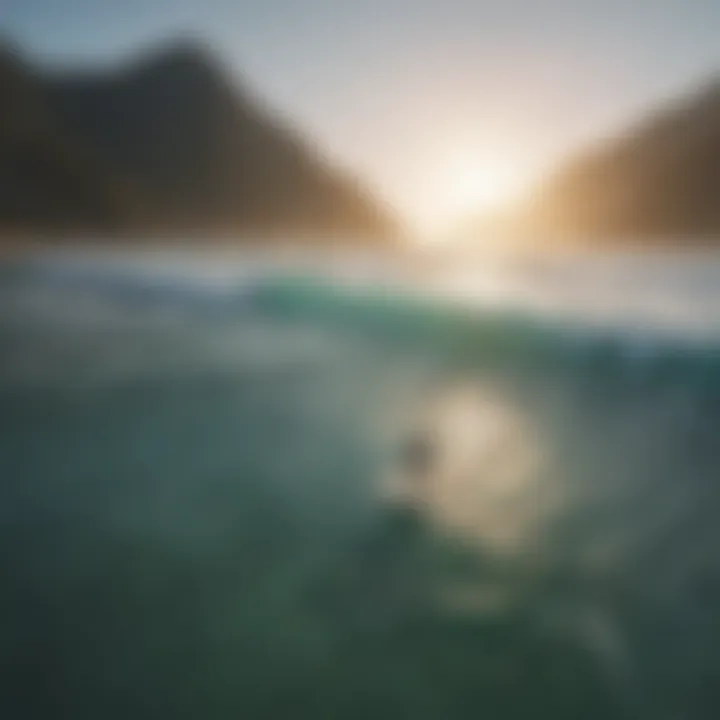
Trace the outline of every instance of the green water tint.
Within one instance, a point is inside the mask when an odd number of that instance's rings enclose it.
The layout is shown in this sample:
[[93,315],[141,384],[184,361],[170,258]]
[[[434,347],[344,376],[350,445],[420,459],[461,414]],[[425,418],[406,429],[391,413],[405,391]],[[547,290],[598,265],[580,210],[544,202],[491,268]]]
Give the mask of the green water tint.
[[[317,362],[283,357],[268,365],[207,367],[125,376],[84,388],[56,384],[18,385],[0,381],[0,536],[7,561],[0,570],[3,633],[0,639],[3,718],[414,718],[705,718],[719,705],[712,693],[718,592],[710,571],[697,597],[678,599],[670,590],[677,568],[704,568],[700,550],[712,547],[718,499],[712,480],[719,464],[711,432],[720,410],[714,352],[665,354],[637,372],[615,342],[569,345],[547,324],[510,314],[485,317],[415,297],[371,296],[302,279],[270,282],[256,292],[243,315],[198,320],[192,346],[210,348],[210,330],[258,319],[282,335],[291,327],[319,328],[356,343],[340,352],[330,342]],[[385,506],[375,494],[375,482],[393,459],[371,432],[383,414],[429,379],[435,389],[463,378],[491,388],[527,418],[542,445],[560,457],[546,472],[567,491],[571,510],[517,556],[469,539],[439,534],[421,513]],[[643,526],[668,514],[660,499],[676,500],[677,477],[686,477],[701,500],[703,537],[690,543],[688,565],[667,527],[645,534]],[[609,569],[597,570],[575,552],[595,539],[628,542]],[[693,402],[691,420],[679,422],[667,412],[682,391]]]
[[554,319],[527,309],[513,309],[472,307],[448,300],[407,291],[355,289],[311,276],[289,276],[265,281],[253,295],[253,307],[268,317],[313,324],[321,324],[380,342],[384,352],[394,349],[419,352],[470,373],[494,367],[506,372],[516,370],[524,374],[527,370],[558,371],[568,381],[589,379],[593,387],[603,393],[605,386],[659,386],[677,380],[714,393],[720,390],[720,344],[715,340],[688,342],[670,337],[655,336],[647,329],[612,331],[567,325],[559,318]]
[[384,510],[354,490],[374,471],[365,453],[338,417],[318,419],[308,428],[304,392],[297,381],[203,377],[182,381],[158,380],[93,393],[4,391],[5,432],[2,448],[2,543],[11,561],[3,564],[3,705],[6,717],[138,718],[175,717],[375,717],[462,718],[490,712],[493,717],[615,717],[613,694],[595,660],[585,650],[544,638],[534,629],[530,613],[521,607],[476,618],[443,613],[437,604],[438,578],[452,566],[452,576],[482,576],[482,562],[461,552],[442,549],[413,514]]
[[256,308],[269,314],[349,329],[353,332],[368,332],[390,344],[407,348],[412,345],[450,355],[463,354],[473,359],[526,361],[553,352],[557,347],[557,341],[551,345],[544,325],[521,312],[502,312],[483,316],[479,323],[477,311],[454,303],[407,292],[358,290],[308,277],[293,277],[264,283],[254,294],[253,301]]

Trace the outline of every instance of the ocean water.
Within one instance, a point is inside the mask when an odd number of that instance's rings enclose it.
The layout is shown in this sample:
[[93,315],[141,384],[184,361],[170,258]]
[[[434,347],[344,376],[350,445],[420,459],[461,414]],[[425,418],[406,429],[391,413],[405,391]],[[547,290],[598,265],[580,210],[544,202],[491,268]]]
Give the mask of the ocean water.
[[[0,281],[0,649],[0,715],[4,718],[493,718],[717,718],[720,706],[720,258],[709,254],[499,258],[255,257],[69,255],[60,253],[5,263]],[[408,448],[418,437],[426,452],[418,467]]]

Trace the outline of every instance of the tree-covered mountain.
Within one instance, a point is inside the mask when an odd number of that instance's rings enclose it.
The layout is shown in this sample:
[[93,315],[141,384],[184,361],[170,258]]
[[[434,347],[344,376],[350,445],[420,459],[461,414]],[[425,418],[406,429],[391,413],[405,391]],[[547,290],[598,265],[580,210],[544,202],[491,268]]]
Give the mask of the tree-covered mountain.
[[639,244],[665,244],[669,246],[720,242],[720,81],[706,85],[693,94],[651,113],[629,129],[573,156],[554,171],[522,201],[496,215],[483,217],[459,229],[462,236],[496,236],[518,244],[593,244],[597,246]]
[[[11,109],[10,118],[0,129],[3,151],[0,172],[0,225],[12,227],[19,215],[28,226],[51,230],[68,224],[79,229],[114,227],[151,231],[199,230],[205,232],[327,232],[387,238],[397,231],[393,218],[356,179],[332,166],[308,141],[277,121],[268,111],[232,83],[227,73],[205,50],[192,44],[178,43],[148,54],[114,71],[41,73],[29,70],[8,52],[3,64],[11,81],[0,80],[0,102]],[[86,203],[77,196],[84,181],[93,192]],[[74,182],[63,181],[72,167]],[[32,116],[30,124],[21,118]]]
[[720,232],[720,84],[713,83],[691,97],[653,115],[623,135],[577,158],[561,169],[543,185],[528,209],[528,217],[536,227],[548,232],[601,237],[671,238],[714,235]]
[[58,132],[39,78],[10,47],[1,47],[0,52],[0,188],[0,228],[6,231],[65,231],[76,227],[110,230],[131,216],[130,203],[105,169],[97,163],[87,148]]

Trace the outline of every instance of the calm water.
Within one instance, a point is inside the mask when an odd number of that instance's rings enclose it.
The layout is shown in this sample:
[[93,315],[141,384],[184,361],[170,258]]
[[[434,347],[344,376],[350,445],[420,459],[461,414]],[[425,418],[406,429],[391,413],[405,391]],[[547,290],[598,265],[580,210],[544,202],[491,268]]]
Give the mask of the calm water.
[[[0,545],[2,552],[0,713],[7,718],[414,718],[716,718],[720,712],[720,444],[720,260],[712,256],[583,257],[486,262],[479,268],[456,258],[400,264],[369,258],[277,263],[251,258],[158,257],[111,262],[61,255],[8,265],[2,272],[0,307]],[[402,466],[403,450],[411,436],[432,439],[428,472],[412,475]]]

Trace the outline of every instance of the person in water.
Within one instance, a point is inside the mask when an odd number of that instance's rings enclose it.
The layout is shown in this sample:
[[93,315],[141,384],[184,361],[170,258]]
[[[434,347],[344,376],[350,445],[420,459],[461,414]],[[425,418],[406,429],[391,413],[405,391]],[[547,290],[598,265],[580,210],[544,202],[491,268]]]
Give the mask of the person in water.
[[408,438],[402,447],[400,460],[404,472],[409,482],[419,498],[422,499],[427,491],[430,479],[435,468],[437,453],[436,445],[429,433],[421,430],[416,430]]

